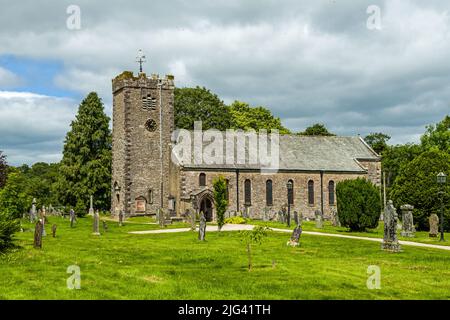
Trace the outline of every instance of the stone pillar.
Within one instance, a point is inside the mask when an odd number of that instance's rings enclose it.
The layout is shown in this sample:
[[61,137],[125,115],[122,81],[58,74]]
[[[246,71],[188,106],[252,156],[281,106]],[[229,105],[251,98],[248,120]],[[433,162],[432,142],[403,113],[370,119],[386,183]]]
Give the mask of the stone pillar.
[[405,237],[414,237],[415,235],[415,229],[413,220],[413,216],[412,212],[414,208],[412,205],[411,205],[406,204],[401,206],[402,218],[402,230],[401,235]]

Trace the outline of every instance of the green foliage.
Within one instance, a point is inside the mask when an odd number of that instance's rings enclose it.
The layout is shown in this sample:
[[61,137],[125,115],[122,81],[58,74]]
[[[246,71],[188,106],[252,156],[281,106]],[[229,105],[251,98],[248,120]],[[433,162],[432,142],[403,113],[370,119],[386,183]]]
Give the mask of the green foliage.
[[65,205],[75,206],[81,208],[88,205],[90,195],[94,196],[94,206],[101,210],[107,210],[110,206],[111,172],[111,135],[109,127],[109,118],[105,115],[103,103],[96,93],[92,92],[81,102],[76,118],[71,125],[71,131],[67,132],[63,153],[63,158],[60,164],[60,176],[57,187],[60,202]]
[[225,219],[225,224],[246,224],[251,220],[242,217],[240,216],[234,216],[236,217],[232,217]]
[[79,217],[83,217],[87,215],[88,213],[88,207],[86,203],[83,200],[79,199],[78,200],[76,205],[74,208],[75,214]]
[[175,127],[177,128],[190,130],[194,129],[194,121],[202,121],[202,126],[203,130],[214,128],[223,131],[231,127],[231,116],[227,106],[214,94],[204,87],[202,88],[198,86],[194,88],[175,88],[175,105]]
[[423,148],[419,145],[413,144],[406,144],[404,145],[388,146],[384,151],[382,157],[382,165],[383,171],[386,176],[386,185],[389,195],[389,191],[392,186],[402,167],[410,162],[423,152]]
[[31,206],[32,198],[27,192],[28,182],[24,174],[17,170],[13,170],[9,175],[8,180],[4,188],[0,190],[0,212],[9,216],[14,219],[21,218],[23,214],[27,212]]
[[425,150],[436,149],[446,152],[450,155],[450,117],[448,114],[442,121],[435,125],[426,126],[428,127],[425,133],[421,138],[422,145]]
[[218,229],[220,231],[224,224],[224,218],[226,210],[228,205],[227,192],[227,185],[226,181],[223,176],[219,176],[218,178],[214,179],[213,183],[214,193],[214,198],[216,210]]
[[0,252],[4,251],[4,250],[13,245],[13,238],[14,234],[20,230],[20,223],[18,219],[14,219],[11,215],[0,211]]
[[381,133],[372,133],[368,135],[364,138],[364,139],[367,144],[370,145],[373,150],[379,154],[382,154],[388,146],[386,142],[392,138],[388,135]]
[[243,242],[246,244],[248,261],[248,270],[250,271],[252,268],[252,253],[251,248],[252,244],[261,244],[263,239],[263,238],[267,237],[268,233],[271,229],[269,227],[265,226],[257,225],[258,226],[254,226],[253,230],[250,230],[240,231],[240,235]]
[[[436,150],[431,150],[421,154],[408,164],[402,166],[392,188],[391,196],[395,206],[398,208],[404,204],[410,204],[416,208],[413,212],[415,222],[419,230],[424,230],[428,229],[428,217],[433,213],[440,215],[440,207],[441,203],[438,194],[440,187],[437,183],[437,174],[443,172],[450,176],[450,155],[444,152]],[[450,208],[449,204],[450,200],[450,184],[447,182],[444,199],[445,209],[445,229],[449,231]]]
[[348,227],[352,231],[364,231],[367,227],[372,229],[377,227],[381,212],[381,204],[379,190],[375,185],[368,180],[363,178],[359,178],[352,180],[347,180],[339,182],[336,187],[337,205],[339,220],[343,226]]
[[250,107],[250,105],[246,103],[238,101],[234,101],[230,107],[230,111],[232,118],[232,128],[235,129],[250,130],[252,129],[256,131],[263,129],[267,130],[268,132],[273,129],[278,130],[280,134],[288,134],[291,132],[281,124],[280,118],[273,116],[271,112],[267,109],[261,106],[255,107]]
[[329,132],[327,128],[326,128],[324,124],[321,124],[317,123],[307,128],[304,132],[300,132],[299,134],[301,135],[314,136],[335,136],[335,134]]
[[0,189],[2,189],[5,185],[7,180],[8,168],[6,160],[6,154],[5,156],[1,150],[0,151]]

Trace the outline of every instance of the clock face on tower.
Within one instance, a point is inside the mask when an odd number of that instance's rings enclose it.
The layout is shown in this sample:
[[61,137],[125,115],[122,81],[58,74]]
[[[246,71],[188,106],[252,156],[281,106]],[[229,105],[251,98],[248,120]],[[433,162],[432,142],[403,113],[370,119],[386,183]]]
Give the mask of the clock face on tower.
[[145,124],[145,128],[150,132],[154,132],[155,131],[157,126],[156,122],[152,119],[148,119]]

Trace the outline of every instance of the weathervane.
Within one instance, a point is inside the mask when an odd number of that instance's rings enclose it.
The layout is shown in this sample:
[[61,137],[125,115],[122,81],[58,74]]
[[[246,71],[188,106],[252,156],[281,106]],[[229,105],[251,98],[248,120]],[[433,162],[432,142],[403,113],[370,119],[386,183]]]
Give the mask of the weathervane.
[[146,58],[141,49],[139,49],[138,54],[138,56],[136,58],[136,62],[139,63],[140,67],[140,73],[143,73],[143,69],[142,66],[145,61],[146,63]]

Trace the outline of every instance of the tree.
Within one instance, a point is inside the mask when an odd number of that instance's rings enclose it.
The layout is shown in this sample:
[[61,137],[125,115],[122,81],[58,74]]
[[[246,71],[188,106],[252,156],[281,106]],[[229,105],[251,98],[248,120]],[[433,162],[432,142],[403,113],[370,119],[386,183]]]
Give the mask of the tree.
[[176,128],[191,130],[194,130],[194,121],[202,121],[202,126],[203,130],[214,128],[223,131],[231,127],[231,116],[228,107],[214,94],[204,87],[202,88],[198,86],[194,88],[175,88],[175,99],[174,103],[175,111],[175,124]]
[[386,150],[388,146],[386,142],[392,138],[388,135],[381,133],[372,133],[368,135],[364,138],[364,139],[367,144],[371,146],[371,147],[376,153],[381,154]]
[[273,116],[271,112],[267,109],[261,106],[255,107],[250,107],[250,105],[246,103],[238,101],[234,101],[230,107],[230,111],[232,119],[232,128],[235,129],[249,130],[252,129],[256,131],[263,129],[269,131],[274,129],[279,131],[280,134],[288,134],[291,132],[281,124],[280,118]]
[[321,124],[317,123],[307,128],[304,132],[300,132],[299,134],[301,135],[314,136],[335,136],[335,134],[329,132],[327,128],[326,128],[324,124]]
[[425,150],[429,150],[433,148],[446,152],[450,155],[450,117],[448,114],[442,121],[435,125],[431,125],[427,126],[427,129],[425,133],[421,138],[422,145]]
[[87,213],[88,202],[91,195],[94,197],[94,206],[101,210],[108,210],[110,207],[111,171],[111,133],[109,127],[109,117],[105,116],[103,103],[96,93],[92,92],[81,102],[76,118],[71,124],[71,130],[66,135],[63,153],[63,158],[60,164],[60,176],[57,187],[59,199],[62,204],[79,208],[77,214],[82,216]]
[[263,238],[267,236],[267,232],[271,229],[265,226],[254,226],[253,230],[250,230],[240,231],[241,236],[246,246],[247,251],[248,263],[248,270],[251,271],[252,267],[252,256],[251,245],[254,244],[261,244],[263,239]]
[[6,183],[7,179],[7,174],[8,168],[6,160],[6,157],[0,149],[0,189],[4,187]]
[[[443,172],[450,176],[450,155],[444,152],[437,150],[431,150],[423,153],[401,168],[392,188],[391,195],[394,205],[398,208],[404,204],[409,204],[414,206],[413,216],[419,230],[427,230],[429,226],[428,223],[428,217],[433,213],[439,214],[441,202],[438,193],[441,187],[437,184],[436,177],[439,172]],[[444,200],[445,208],[445,228],[449,231],[450,207],[450,184],[446,185]]]
[[345,180],[338,183],[336,187],[337,202],[338,216],[342,226],[348,227],[352,231],[365,231],[366,228],[376,228],[381,214],[381,204],[379,190],[375,185],[368,180],[363,178],[359,178],[352,180]]
[[4,188],[0,192],[0,211],[13,219],[21,218],[23,214],[27,212],[31,205],[32,200],[31,196],[27,194],[27,185],[28,183],[26,178],[21,172],[17,170],[13,170],[9,175],[8,180]]
[[224,224],[225,216],[225,212],[227,208],[228,204],[227,195],[227,183],[225,179],[221,176],[213,181],[214,194],[214,198],[216,209],[217,220],[218,226],[219,232]]
[[20,230],[20,223],[18,219],[15,219],[10,215],[0,210],[0,252],[2,252],[6,249],[12,246],[13,242],[13,238],[14,234]]

